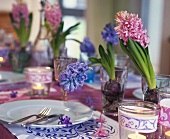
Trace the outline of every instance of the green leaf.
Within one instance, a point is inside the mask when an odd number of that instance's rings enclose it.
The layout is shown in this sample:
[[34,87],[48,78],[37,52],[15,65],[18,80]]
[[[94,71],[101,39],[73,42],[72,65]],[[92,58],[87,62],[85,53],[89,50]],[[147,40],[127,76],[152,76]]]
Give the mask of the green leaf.
[[13,26],[18,37],[18,39],[20,35],[19,30],[20,29],[16,28],[14,24],[15,24],[14,20],[13,19],[11,12],[9,15],[11,22],[11,23]]
[[123,40],[120,40],[120,45],[122,49],[130,58],[135,65],[138,70],[143,77],[144,75],[144,74],[137,62],[136,61],[134,56],[133,58],[133,53],[132,55],[131,51],[129,51],[128,47],[123,44]]
[[29,24],[27,36],[27,41],[28,41],[30,36],[32,25],[33,14],[31,12],[29,15]]
[[149,70],[151,78],[155,78],[155,73],[151,62],[148,48],[149,47],[145,48],[147,53],[147,61],[148,59]]
[[101,63],[101,59],[91,57],[90,59],[89,57],[89,61],[93,63]]
[[99,45],[99,53],[101,57],[101,58],[105,64],[110,65],[110,60],[108,55],[106,54],[104,49],[102,45]]
[[73,38],[66,38],[66,40],[71,40],[81,44],[81,43],[83,43],[78,40]]
[[73,31],[77,29],[77,27],[81,24],[79,23],[76,24],[67,29],[63,34],[64,38],[65,37],[71,33]]
[[144,76],[149,78],[150,77],[148,69],[142,58],[142,57],[139,52],[134,43],[134,41],[129,38],[128,41],[127,46],[128,44],[128,49],[132,52],[133,56],[134,57],[136,62],[140,68],[144,75]]
[[21,44],[21,46],[25,47],[26,46],[28,41],[27,38],[26,24],[24,18],[21,18],[20,23],[20,39],[19,37]]
[[113,49],[113,46],[108,43],[107,46],[107,50],[109,58],[110,64],[110,68],[112,76],[112,80],[113,79],[115,78],[115,57]]
[[99,52],[101,59],[101,64],[106,71],[111,80],[114,80],[115,74],[114,72],[116,71],[112,70],[110,66],[112,65],[109,63],[113,63],[111,61],[111,59],[107,53],[105,53],[105,51],[102,45],[99,45]]
[[145,50],[139,43],[135,42],[134,43],[140,54],[148,69],[149,69],[149,67],[147,57],[147,52],[146,54]]
[[65,38],[62,38],[61,34],[62,34],[64,24],[63,20],[61,23],[60,21],[60,24],[56,34],[52,34],[52,35],[54,39],[51,40],[51,44],[53,48],[54,51],[59,50],[60,47],[62,43],[64,43]]

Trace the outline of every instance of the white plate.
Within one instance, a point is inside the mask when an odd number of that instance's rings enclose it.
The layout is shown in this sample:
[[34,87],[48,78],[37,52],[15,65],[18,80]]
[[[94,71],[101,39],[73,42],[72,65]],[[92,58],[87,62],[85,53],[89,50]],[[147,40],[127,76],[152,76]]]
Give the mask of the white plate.
[[141,88],[137,89],[132,92],[135,97],[139,99],[143,100],[143,93]]
[[5,71],[0,71],[0,85],[7,84],[15,83],[20,82],[26,81],[25,80],[25,76],[26,75],[17,73]]
[[[52,109],[51,110],[49,114],[64,114],[64,118],[66,116],[70,117],[72,124],[73,125],[84,122],[92,118],[93,111],[88,107],[84,105],[79,102],[66,101],[50,100],[44,100],[37,99],[33,100],[27,100],[17,101],[6,103],[0,105],[0,119],[6,122],[10,122],[19,119],[28,115],[35,114],[39,113],[44,107],[48,107]],[[45,125],[42,124],[32,125],[30,126],[45,127],[61,127],[64,125],[59,125],[58,122],[58,120],[53,120],[55,121],[50,121],[50,123],[49,124],[47,121]]]

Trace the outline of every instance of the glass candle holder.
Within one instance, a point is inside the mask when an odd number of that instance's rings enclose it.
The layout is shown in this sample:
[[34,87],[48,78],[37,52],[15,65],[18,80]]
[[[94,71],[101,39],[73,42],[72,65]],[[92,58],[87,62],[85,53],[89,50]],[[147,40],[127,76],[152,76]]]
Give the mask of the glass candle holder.
[[155,132],[157,129],[158,115],[159,111],[159,107],[155,104],[150,102],[142,101],[133,101],[135,100],[131,101],[123,102],[119,103],[118,111],[119,129],[119,133],[120,139],[155,139]]
[[6,63],[8,59],[8,55],[10,51],[10,49],[9,48],[4,46],[0,46],[0,65],[2,65]]
[[26,81],[29,85],[30,83],[30,88],[29,95],[34,96],[44,96],[49,95],[51,82],[52,82],[52,69],[49,67],[29,67],[25,68]]
[[161,108],[160,114],[159,117],[159,126],[160,124],[159,128],[160,134],[159,133],[160,137],[158,138],[163,139],[170,139],[170,87],[168,87],[160,89],[159,96],[159,104]]

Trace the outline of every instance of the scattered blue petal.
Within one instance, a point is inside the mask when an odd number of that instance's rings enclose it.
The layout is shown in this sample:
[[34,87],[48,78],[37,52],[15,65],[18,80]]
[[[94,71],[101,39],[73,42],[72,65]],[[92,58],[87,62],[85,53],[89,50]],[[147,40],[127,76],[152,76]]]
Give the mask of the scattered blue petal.
[[16,98],[18,93],[17,91],[12,91],[10,94],[11,99],[12,98]]
[[62,115],[61,117],[60,115],[58,124],[66,125],[67,128],[69,125],[72,125],[72,121],[71,123],[70,118],[71,117],[65,116],[65,119]]
[[92,105],[93,101],[89,95],[86,99],[86,103],[90,106]]

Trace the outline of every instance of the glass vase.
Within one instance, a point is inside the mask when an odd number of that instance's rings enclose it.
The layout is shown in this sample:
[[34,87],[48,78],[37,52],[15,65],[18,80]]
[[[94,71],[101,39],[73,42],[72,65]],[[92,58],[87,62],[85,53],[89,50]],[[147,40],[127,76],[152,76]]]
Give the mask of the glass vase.
[[11,51],[9,54],[9,60],[11,64],[13,71],[18,73],[22,73],[25,67],[29,66],[30,61],[31,57],[31,56],[30,52],[26,51],[25,48],[23,48],[19,51]]
[[44,14],[45,14],[44,10],[45,6],[45,1],[43,0],[39,3],[41,3],[40,18],[40,23],[39,27],[40,26],[37,38],[36,39],[34,44],[34,48],[32,54],[32,65],[37,66],[51,66],[53,62],[53,51],[51,47],[50,42],[48,38],[49,38],[47,29],[45,25],[45,18]]
[[116,66],[115,69],[115,80],[110,80],[110,79],[106,71],[102,68],[100,70],[101,89],[102,93],[102,109],[104,114],[107,115],[113,115],[117,114],[118,108],[118,103],[122,101],[124,97],[124,92],[127,80],[127,76],[128,72],[127,71],[127,67],[123,66]]
[[145,101],[149,101],[157,104],[158,102],[158,95],[160,91],[160,89],[162,90],[164,88],[169,86],[170,84],[170,76],[168,75],[157,74],[156,77],[156,88],[151,90],[148,88],[148,85],[144,77],[142,77],[142,83],[143,99]]
[[[55,79],[58,85],[59,85],[59,81],[60,83],[59,78],[59,77],[62,72],[62,71],[66,70],[66,69],[69,64],[77,62],[77,59],[75,58],[61,57],[57,57],[55,58],[54,59],[54,73]],[[64,100],[67,100],[67,94],[68,92],[64,90],[62,88],[60,89],[62,94],[62,98],[60,99]]]
[[155,133],[157,129],[158,117],[159,111],[159,107],[155,104],[151,102],[143,101],[136,101],[132,100],[134,101],[128,101],[119,103],[118,117],[119,125],[119,135],[120,139],[156,139],[156,137]]

